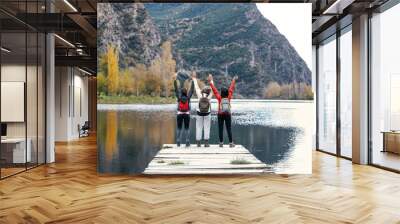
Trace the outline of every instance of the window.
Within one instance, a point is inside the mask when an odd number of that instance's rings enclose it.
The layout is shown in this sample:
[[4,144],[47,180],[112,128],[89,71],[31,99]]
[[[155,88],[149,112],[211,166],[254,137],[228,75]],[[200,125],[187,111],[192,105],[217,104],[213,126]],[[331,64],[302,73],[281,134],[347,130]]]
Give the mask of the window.
[[318,147],[320,150],[332,153],[336,153],[336,83],[336,44],[335,35],[325,43],[320,45],[318,49],[318,111],[319,115],[318,128]]
[[399,61],[400,43],[399,45],[400,34],[396,28],[400,19],[400,5],[397,5],[384,12],[373,16],[371,20],[372,38],[372,50],[371,97],[371,132],[372,148],[371,155],[373,164],[397,170],[400,170],[400,105],[399,101],[400,93],[400,65]]
[[[0,178],[4,178],[11,175],[18,173],[45,163],[45,71],[44,67],[45,63],[45,35],[17,21],[5,14],[0,13],[0,17],[13,21],[12,26],[5,23],[0,24],[0,45],[1,49],[0,66],[0,87],[1,93],[0,102],[2,137],[0,147]],[[42,1],[28,2],[18,2],[18,13],[37,13],[41,9]],[[16,5],[13,2],[3,4],[7,4]]]
[[341,148],[340,146],[341,156],[352,158],[352,37],[351,26],[342,32],[342,34],[340,37],[340,123],[340,135]]

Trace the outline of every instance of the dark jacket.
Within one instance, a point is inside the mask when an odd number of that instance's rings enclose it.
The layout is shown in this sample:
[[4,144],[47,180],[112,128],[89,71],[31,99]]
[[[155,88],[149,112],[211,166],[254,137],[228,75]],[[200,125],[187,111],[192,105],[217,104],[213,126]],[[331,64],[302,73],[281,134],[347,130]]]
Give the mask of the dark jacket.
[[[177,99],[177,110],[179,107],[179,103],[181,99],[182,95],[182,93],[181,88],[182,90],[182,84],[178,86],[178,80],[176,80],[175,79],[174,84],[175,95]],[[194,90],[194,83],[195,82],[191,81],[191,86],[187,93],[187,97],[189,105],[189,112],[190,110],[190,100],[193,94]]]

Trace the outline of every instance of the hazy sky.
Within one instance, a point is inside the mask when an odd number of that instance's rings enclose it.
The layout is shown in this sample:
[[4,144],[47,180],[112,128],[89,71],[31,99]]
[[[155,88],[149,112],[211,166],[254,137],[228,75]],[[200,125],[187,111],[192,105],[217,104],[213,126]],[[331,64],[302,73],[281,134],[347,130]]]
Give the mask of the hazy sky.
[[287,39],[307,64],[310,69],[312,68],[312,36],[311,32],[312,27],[311,18],[312,15],[311,10],[311,3],[257,3],[257,6],[261,13],[275,25],[278,29]]

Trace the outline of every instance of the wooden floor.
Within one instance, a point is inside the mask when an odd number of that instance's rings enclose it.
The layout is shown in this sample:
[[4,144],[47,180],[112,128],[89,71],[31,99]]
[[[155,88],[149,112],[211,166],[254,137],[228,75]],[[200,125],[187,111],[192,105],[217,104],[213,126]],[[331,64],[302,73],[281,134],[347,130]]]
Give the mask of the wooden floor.
[[178,147],[174,144],[165,144],[145,169],[144,174],[155,175],[162,175],[175,174],[179,175],[186,174],[204,174],[202,175],[211,174],[213,175],[218,174],[226,174],[230,175],[235,174],[258,174],[272,172],[271,168],[259,160],[245,148],[241,144],[231,148],[227,145],[221,149],[218,145],[210,145],[210,147],[199,147],[192,145],[189,147]]
[[99,176],[96,171],[96,139],[92,138],[65,145],[57,145],[57,163],[40,167],[7,179],[0,181],[0,223],[175,223],[325,223],[400,223],[400,175],[372,167],[353,165],[348,161],[324,154],[315,152],[313,162],[313,175],[286,175],[239,176],[194,176],[174,177],[122,176]]
[[373,155],[373,160],[374,164],[380,165],[386,167],[396,170],[400,170],[400,155],[398,154],[393,153],[389,152],[383,152],[376,150]]
[[6,167],[8,168],[1,168],[1,173],[2,177],[5,177],[10,176],[17,173],[22,172],[26,170],[25,167],[21,168],[16,168],[12,167],[10,168]]

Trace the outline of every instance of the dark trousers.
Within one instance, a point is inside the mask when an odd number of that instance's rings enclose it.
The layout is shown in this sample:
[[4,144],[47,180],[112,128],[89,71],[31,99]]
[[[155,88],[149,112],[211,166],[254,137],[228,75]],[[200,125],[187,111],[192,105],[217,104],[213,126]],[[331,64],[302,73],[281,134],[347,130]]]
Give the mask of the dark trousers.
[[233,140],[232,139],[231,122],[231,114],[218,114],[218,120],[219,134],[219,138],[220,142],[223,142],[223,134],[224,122],[226,127],[226,128],[230,144]]
[[[177,135],[177,142],[181,142],[182,134],[184,131],[184,140],[185,138],[186,142],[189,142],[189,131],[190,119],[190,115],[188,114],[178,114],[177,117],[177,128],[178,126]],[[182,128],[184,125],[184,130],[182,130]]]

